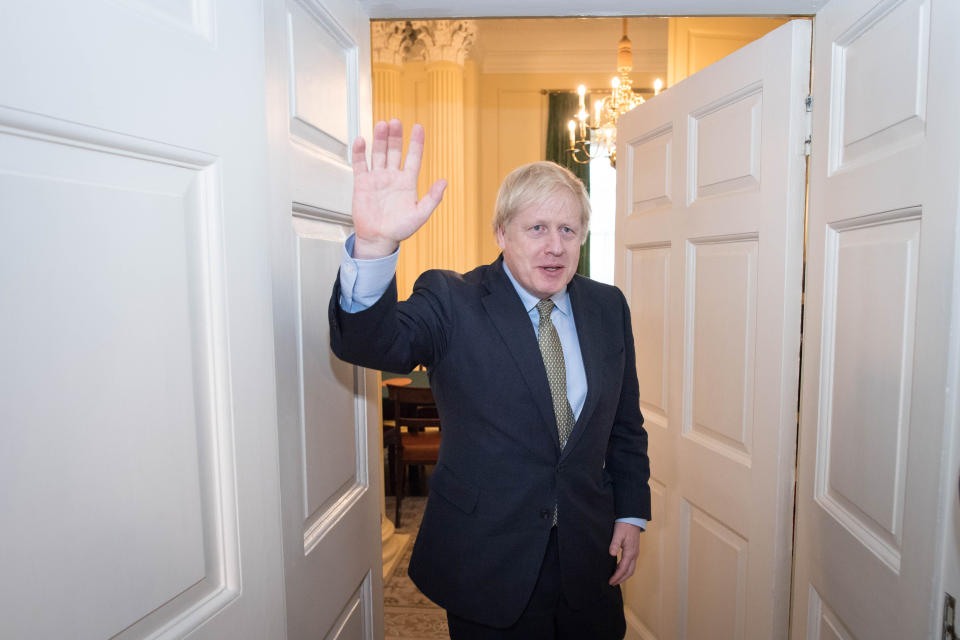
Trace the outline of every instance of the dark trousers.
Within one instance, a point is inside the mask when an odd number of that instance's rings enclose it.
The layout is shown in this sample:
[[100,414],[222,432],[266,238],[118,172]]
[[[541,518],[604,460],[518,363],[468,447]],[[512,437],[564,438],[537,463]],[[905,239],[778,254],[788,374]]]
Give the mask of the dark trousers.
[[556,527],[551,533],[542,566],[529,602],[517,622],[509,628],[501,629],[490,627],[447,613],[451,640],[622,640],[625,634],[625,623],[620,586],[606,588],[598,601],[583,609],[576,610],[571,607],[562,593],[560,566]]

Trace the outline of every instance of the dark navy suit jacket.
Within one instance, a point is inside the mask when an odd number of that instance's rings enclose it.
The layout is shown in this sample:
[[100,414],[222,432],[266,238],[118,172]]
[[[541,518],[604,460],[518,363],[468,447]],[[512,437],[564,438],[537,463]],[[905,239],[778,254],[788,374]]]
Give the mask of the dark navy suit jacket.
[[581,607],[600,597],[617,561],[607,553],[616,517],[651,518],[646,434],[639,408],[633,337],[626,299],[618,289],[576,275],[568,287],[587,379],[586,402],[564,449],[560,451],[555,417],[545,370],[532,323],[503,268],[501,259],[465,274],[432,270],[421,275],[409,300],[397,303],[395,280],[375,305],[352,315],[339,308],[339,277],[329,305],[332,350],[343,360],[379,370],[402,371],[425,364],[438,407],[443,434],[439,462],[431,477],[430,494],[408,573],[424,594],[452,613],[490,626],[507,627],[519,617],[534,587],[550,533],[554,504],[559,510],[558,538],[564,594],[573,607]]

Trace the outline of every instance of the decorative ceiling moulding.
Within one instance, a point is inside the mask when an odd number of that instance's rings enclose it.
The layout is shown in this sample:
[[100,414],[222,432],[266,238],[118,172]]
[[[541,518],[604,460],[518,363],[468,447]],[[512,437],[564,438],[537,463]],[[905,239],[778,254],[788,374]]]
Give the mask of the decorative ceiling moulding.
[[[593,73],[609,74],[616,61],[616,52],[611,52],[609,47],[603,50],[511,51],[493,51],[482,54],[480,68],[482,73],[488,74]],[[633,71],[665,74],[667,67],[667,52],[663,50],[640,50],[633,53]]]
[[399,66],[403,64],[406,53],[415,39],[416,35],[410,21],[372,21],[371,26],[371,47],[373,64],[389,64]]
[[529,0],[523,3],[512,0],[488,0],[481,2],[472,0],[359,0],[372,19],[515,17],[579,16],[687,16],[814,15],[828,0],[596,0],[585,10],[583,0]]
[[476,37],[476,23],[472,20],[418,20],[410,22],[416,35],[416,40],[407,52],[406,60],[421,60],[427,62],[450,62],[462,65],[466,56],[473,44]]

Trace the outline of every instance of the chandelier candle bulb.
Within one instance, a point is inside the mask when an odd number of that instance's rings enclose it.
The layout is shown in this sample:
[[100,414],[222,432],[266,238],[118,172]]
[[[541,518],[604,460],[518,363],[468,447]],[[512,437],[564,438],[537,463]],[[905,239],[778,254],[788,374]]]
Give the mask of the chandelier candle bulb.
[[[615,166],[616,156],[616,126],[618,118],[644,101],[642,97],[634,93],[630,74],[632,70],[632,49],[630,40],[627,34],[628,21],[625,17],[622,21],[623,35],[618,44],[617,73],[611,80],[612,91],[609,96],[594,102],[593,106],[594,116],[593,121],[588,123],[591,114],[585,107],[586,86],[578,85],[579,107],[575,117],[579,122],[579,128],[573,119],[568,124],[571,144],[569,149],[573,161],[579,164],[586,164],[595,158],[604,157],[609,158],[611,166]],[[656,92],[663,87],[658,78]]]

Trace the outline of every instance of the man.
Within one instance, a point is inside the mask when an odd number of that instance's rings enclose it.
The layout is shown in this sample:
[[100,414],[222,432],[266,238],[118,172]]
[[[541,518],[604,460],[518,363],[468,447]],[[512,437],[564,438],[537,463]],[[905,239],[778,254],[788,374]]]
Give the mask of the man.
[[580,246],[588,232],[589,202],[582,184],[570,172],[552,163],[536,163],[517,169],[505,179],[497,199],[494,227],[503,256],[464,275],[434,269],[421,275],[409,300],[397,303],[394,275],[398,245],[424,224],[441,199],[446,183],[440,179],[419,201],[415,192],[425,133],[418,124],[413,130],[405,163],[401,169],[402,125],[396,120],[375,126],[370,170],[362,137],[353,144],[355,235],[347,240],[344,261],[330,304],[331,347],[341,359],[368,367],[396,371],[427,366],[443,429],[440,458],[431,478],[431,491],[409,569],[410,576],[426,595],[446,609],[452,639],[609,640],[624,638],[625,628],[619,584],[633,574],[640,534],[650,516],[649,472],[628,306],[620,290],[575,275]]

